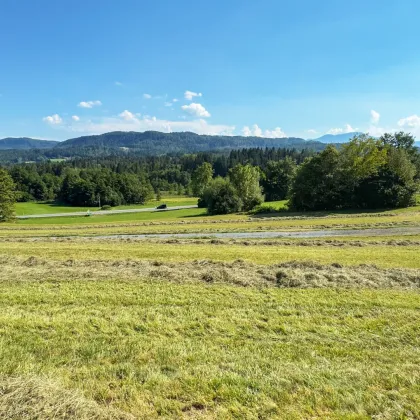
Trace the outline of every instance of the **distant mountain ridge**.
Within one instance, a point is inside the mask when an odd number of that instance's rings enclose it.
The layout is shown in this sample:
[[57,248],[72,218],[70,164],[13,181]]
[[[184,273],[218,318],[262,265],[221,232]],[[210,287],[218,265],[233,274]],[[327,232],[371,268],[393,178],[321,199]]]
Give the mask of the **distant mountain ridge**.
[[[325,143],[296,137],[276,138],[232,136],[202,135],[190,132],[181,132],[165,133],[154,131],[144,132],[111,132],[99,135],[84,136],[60,142],[32,143],[26,143],[26,146],[30,145],[35,146],[30,149],[18,148],[6,150],[0,150],[0,163],[25,162],[62,158],[84,158],[131,154],[137,156],[147,156],[179,153],[184,154],[211,151],[229,151],[234,149],[253,148],[284,148],[300,150],[309,149],[320,151],[326,147]],[[48,148],[39,148],[47,143],[52,145]]]
[[60,143],[56,146],[57,149],[80,148],[92,147],[99,148],[127,148],[133,150],[141,151],[145,154],[163,153],[208,151],[238,148],[261,147],[291,147],[304,148],[311,147],[316,148],[320,146],[319,142],[308,141],[301,138],[290,137],[288,138],[275,138],[253,137],[233,136],[201,135],[190,132],[180,132],[166,133],[154,131],[147,131],[145,132],[111,132],[99,135],[85,136],[64,141]]
[[349,132],[351,133],[330,134],[326,134],[318,138],[312,140],[327,144],[342,143],[346,143],[348,142],[355,136],[362,134],[361,132]]
[[55,146],[59,143],[58,141],[46,140],[42,140],[24,137],[18,138],[7,137],[7,138],[0,139],[0,150],[9,150],[13,149],[18,150],[41,149],[46,149],[51,148]]

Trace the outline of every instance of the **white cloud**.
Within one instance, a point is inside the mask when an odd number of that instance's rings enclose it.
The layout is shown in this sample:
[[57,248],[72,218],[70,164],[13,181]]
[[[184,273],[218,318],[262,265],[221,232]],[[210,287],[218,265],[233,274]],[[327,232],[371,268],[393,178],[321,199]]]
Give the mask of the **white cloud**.
[[60,125],[62,122],[62,118],[57,114],[53,114],[55,115],[45,117],[44,116],[43,121],[51,125]]
[[83,101],[78,104],[79,107],[84,108],[92,108],[96,106],[100,106],[102,105],[101,101],[97,100],[95,101]]
[[172,100],[174,103],[180,101],[176,98],[175,98]]
[[398,126],[400,127],[409,128],[419,128],[420,126],[420,116],[416,115],[413,115],[408,117],[400,119],[398,122]]
[[264,133],[264,137],[271,138],[282,138],[287,137],[286,135],[280,127],[277,127],[273,130],[265,130]]
[[257,137],[278,138],[282,138],[286,137],[286,135],[280,127],[277,127],[273,130],[269,130],[267,129],[263,131],[256,123],[252,127],[246,126],[245,125],[241,131],[242,135],[246,137],[251,136]]
[[138,120],[134,114],[127,110],[124,110],[123,112],[119,114],[119,117],[123,118],[126,121],[138,121]]
[[171,102],[165,102],[164,105],[166,107],[170,107],[174,104]]
[[380,119],[380,115],[377,111],[373,110],[370,111],[371,117],[371,122],[372,124],[376,124],[378,123]]
[[211,116],[211,115],[201,104],[197,103],[192,103],[189,105],[183,105],[181,108],[183,111],[193,116],[203,118],[207,118]]
[[394,132],[397,130],[386,128],[380,127],[376,125],[373,124],[368,128],[367,133],[370,135],[375,137],[379,137],[383,135],[384,133],[389,132]]
[[333,135],[345,133],[351,133],[357,131],[357,128],[353,128],[350,124],[346,124],[344,128],[332,128],[329,130],[328,130],[326,134],[333,134]]
[[71,122],[67,125],[60,126],[60,128],[73,132],[89,134],[100,134],[112,131],[145,131],[149,130],[167,132],[174,132],[191,131],[199,134],[218,135],[234,135],[235,126],[225,125],[215,125],[207,123],[204,119],[200,118],[190,121],[183,120],[177,121],[162,120],[155,117],[146,115],[142,117],[138,114],[134,114],[128,110],[125,110],[117,116],[111,117],[100,117],[85,121],[81,121],[77,123]]
[[115,85],[117,86],[121,86],[120,87],[124,85],[120,82],[119,81],[115,81]]
[[318,133],[317,130],[313,129],[309,129],[305,131],[309,134],[316,134]]
[[147,93],[144,93],[143,96],[144,99],[151,99],[152,97],[153,96]]
[[76,115],[73,115],[72,118],[72,120],[77,122],[78,121],[80,120],[80,117]]
[[334,135],[343,133],[343,129],[341,128],[330,128],[332,129],[328,130],[326,134],[330,134]]
[[202,97],[202,93],[198,93],[190,91],[187,90],[184,94],[184,98],[191,101],[195,97]]

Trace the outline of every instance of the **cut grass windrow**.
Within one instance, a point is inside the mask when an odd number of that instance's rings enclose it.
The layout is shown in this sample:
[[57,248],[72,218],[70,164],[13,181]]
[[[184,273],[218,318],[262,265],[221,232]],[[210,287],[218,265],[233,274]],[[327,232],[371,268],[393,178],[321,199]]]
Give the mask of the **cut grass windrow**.
[[273,264],[291,261],[313,261],[322,264],[338,263],[349,266],[363,264],[375,265],[384,268],[420,268],[419,245],[411,245],[395,247],[384,245],[376,245],[357,247],[325,247],[317,245],[301,246],[292,244],[272,246],[229,244],[210,245],[206,243],[196,243],[192,241],[180,245],[176,242],[142,241],[119,241],[115,240],[107,241],[69,240],[60,241],[42,240],[34,242],[12,240],[6,241],[0,241],[0,255],[12,257],[21,257],[25,258],[34,257],[64,261],[69,260],[81,261],[88,260],[120,260],[124,259],[141,260],[155,260],[165,262],[180,262],[198,260],[233,261],[239,259],[258,264]]

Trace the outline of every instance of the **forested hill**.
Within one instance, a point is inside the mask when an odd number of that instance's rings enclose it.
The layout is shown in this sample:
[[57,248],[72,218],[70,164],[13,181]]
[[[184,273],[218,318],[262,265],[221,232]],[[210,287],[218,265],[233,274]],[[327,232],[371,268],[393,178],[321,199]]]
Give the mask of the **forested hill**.
[[0,151],[0,163],[6,163],[36,161],[61,158],[92,157],[99,157],[117,155],[150,156],[181,153],[191,153],[207,151],[227,151],[239,149],[260,147],[261,148],[283,148],[299,150],[309,149],[315,151],[323,150],[327,145],[316,141],[309,141],[299,138],[279,138],[275,139],[258,137],[222,136],[200,135],[189,132],[164,133],[153,131],[146,132],[112,132],[100,135],[85,136],[68,140],[58,143],[50,149],[16,150],[8,150]]
[[44,149],[51,148],[57,145],[58,143],[57,141],[41,140],[23,137],[24,138],[10,138],[6,138],[0,139],[0,150],[7,150],[14,149],[18,150],[39,149]]
[[72,139],[59,143],[56,147],[62,149],[87,147],[104,148],[127,148],[133,150],[141,150],[143,154],[150,155],[166,153],[181,152],[185,153],[192,152],[259,147],[305,148],[309,147],[320,150],[324,148],[322,144],[318,142],[307,141],[300,138],[272,138],[252,137],[200,135],[190,132],[183,132],[165,133],[153,131],[147,131],[145,132],[112,132],[100,135],[86,136]]

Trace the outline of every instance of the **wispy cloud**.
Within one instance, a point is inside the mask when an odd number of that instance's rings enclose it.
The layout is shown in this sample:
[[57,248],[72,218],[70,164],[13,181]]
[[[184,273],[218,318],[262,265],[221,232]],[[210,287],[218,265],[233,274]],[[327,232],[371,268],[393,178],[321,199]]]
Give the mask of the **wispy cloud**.
[[245,125],[241,131],[242,135],[247,137],[251,136],[256,137],[279,138],[283,138],[287,136],[286,135],[280,127],[277,127],[273,130],[268,130],[270,129],[263,130],[256,124],[255,123],[252,127],[246,126]]
[[372,124],[376,124],[378,123],[380,119],[380,115],[377,111],[373,110],[370,111],[371,118],[371,122]]
[[189,105],[183,105],[181,108],[183,111],[193,116],[203,118],[207,118],[211,116],[211,114],[206,110],[204,106],[198,103],[192,103]]
[[116,116],[103,118],[94,118],[85,121],[81,120],[77,122],[73,120],[69,120],[67,124],[59,125],[52,125],[59,129],[74,132],[87,134],[100,134],[113,131],[145,131],[149,130],[167,132],[191,131],[199,134],[218,135],[233,135],[235,130],[235,126],[219,124],[210,124],[201,118],[190,121],[183,120],[175,121],[160,119],[153,116],[141,116],[128,110],[125,110]]
[[127,110],[124,110],[123,112],[119,114],[119,118],[120,117],[126,121],[138,121],[138,118],[131,112]]
[[123,86],[123,83],[119,82],[120,81],[115,81],[114,85],[115,83],[115,85],[120,87]]
[[76,115],[73,115],[72,118],[72,120],[78,122],[76,121],[80,121],[80,117]]
[[346,124],[344,128],[332,128],[329,130],[328,130],[326,134],[333,134],[333,135],[345,133],[349,133],[357,131],[357,128],[353,128],[350,124]]
[[101,106],[102,104],[102,102],[98,100],[94,100],[96,101],[83,101],[78,104],[79,107],[84,108],[92,108],[96,106]]
[[151,99],[152,97],[153,96],[147,93],[144,93],[143,96],[144,99]]
[[398,126],[400,127],[407,128],[416,128],[420,127],[420,116],[416,115],[413,115],[408,117],[400,119],[398,122]]
[[193,100],[194,97],[202,97],[202,93],[198,93],[187,90],[184,94],[184,98],[187,100]]
[[44,117],[43,120],[45,122],[51,125],[60,125],[63,121],[61,117],[57,114],[52,114],[54,115]]

